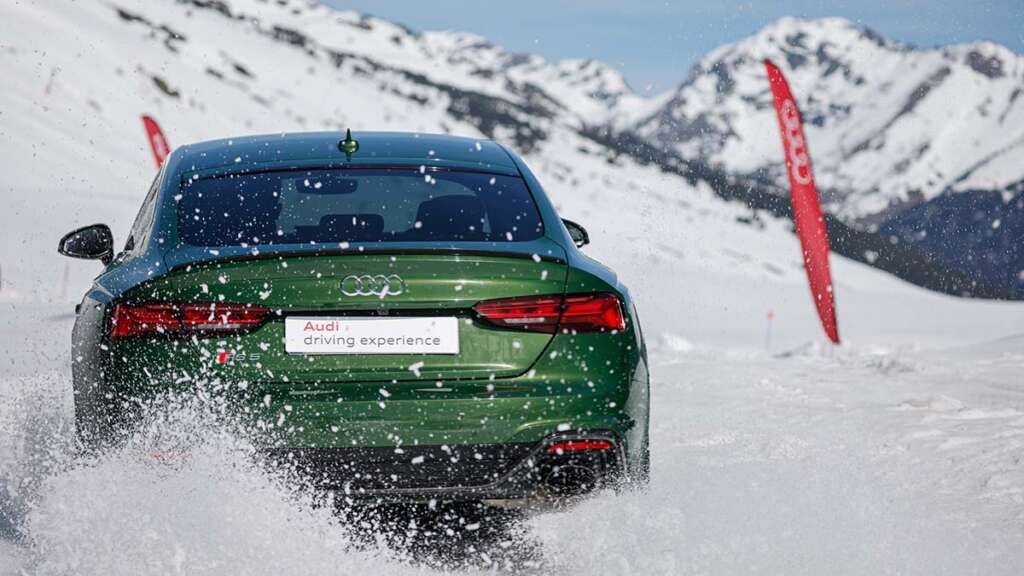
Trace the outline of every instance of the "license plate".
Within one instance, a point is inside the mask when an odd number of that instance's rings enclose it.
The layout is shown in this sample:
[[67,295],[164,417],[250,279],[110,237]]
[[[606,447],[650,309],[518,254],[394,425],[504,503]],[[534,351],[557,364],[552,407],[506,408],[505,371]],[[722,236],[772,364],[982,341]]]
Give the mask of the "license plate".
[[285,349],[289,354],[457,354],[459,350],[459,336],[458,319],[454,317],[318,317],[288,316],[285,320]]

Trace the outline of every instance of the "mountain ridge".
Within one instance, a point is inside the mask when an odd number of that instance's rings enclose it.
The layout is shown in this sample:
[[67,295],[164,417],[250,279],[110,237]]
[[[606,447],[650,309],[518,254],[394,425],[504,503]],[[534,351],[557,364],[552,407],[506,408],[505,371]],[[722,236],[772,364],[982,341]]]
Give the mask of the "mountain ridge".
[[[886,39],[869,29],[840,18],[809,20],[783,18],[745,39],[717,48],[700,60],[667,104],[631,129],[658,144],[676,149],[683,155],[702,157],[734,173],[758,175],[783,186],[785,173],[779,168],[777,142],[761,137],[774,121],[760,60],[770,58],[784,69],[801,107],[819,181],[829,209],[848,222],[869,224],[946,193],[969,189],[1003,190],[1024,176],[1024,170],[1001,166],[1011,152],[1024,149],[1024,57],[991,42],[976,42],[926,50]],[[973,154],[964,160],[960,135],[966,136]],[[970,100],[950,109],[953,96]]]
[[[100,170],[128,187],[146,179],[149,157],[135,133],[138,113],[152,113],[161,118],[172,144],[233,134],[286,130],[384,128],[477,135],[511,143],[557,187],[570,187],[574,196],[609,185],[600,170],[580,171],[596,162],[627,177],[620,193],[642,194],[628,178],[651,178],[651,166],[677,189],[680,203],[695,189],[707,190],[739,206],[722,208],[744,226],[763,227],[766,219],[784,219],[789,215],[785,187],[767,170],[744,171],[673,145],[662,144],[641,130],[617,129],[670,104],[672,92],[653,97],[638,97],[615,70],[596,61],[568,60],[550,63],[538,56],[511,53],[472,33],[415,32],[402,25],[309,2],[244,0],[184,0],[161,2],[118,0],[97,10],[71,9],[66,15],[47,3],[9,14],[6,45],[0,53],[0,66],[19,83],[0,96],[8,171],[13,181],[36,181],[39,175],[29,168],[45,155],[60,182],[90,181],[87,174]],[[932,289],[959,295],[1014,297],[1005,286],[993,286],[907,242],[891,246],[891,236],[830,215],[829,224],[836,252]],[[74,30],[66,39],[75,49],[46,53],[44,38]],[[781,156],[773,123],[764,137],[767,153]],[[769,103],[756,112],[774,122]],[[704,79],[699,68],[692,77]]]
[[[614,125],[619,133],[631,132],[682,157],[697,158],[768,193],[787,195],[786,178],[777,138],[775,117],[761,61],[768,57],[784,70],[800,105],[824,208],[849,227],[885,234],[891,241],[919,248],[927,258],[964,273],[973,285],[990,285],[998,291],[1024,296],[1024,254],[1016,231],[1024,199],[1024,166],[1018,160],[1024,153],[1024,57],[988,40],[926,49],[888,39],[864,27],[840,18],[805,20],[785,17],[745,39],[718,48],[702,58],[663,106],[634,125]],[[955,211],[976,205],[987,219],[963,218]],[[941,230],[950,235],[943,240],[927,235]],[[1001,205],[984,199],[992,196],[1002,197]],[[976,199],[951,198],[961,194],[980,196]]]

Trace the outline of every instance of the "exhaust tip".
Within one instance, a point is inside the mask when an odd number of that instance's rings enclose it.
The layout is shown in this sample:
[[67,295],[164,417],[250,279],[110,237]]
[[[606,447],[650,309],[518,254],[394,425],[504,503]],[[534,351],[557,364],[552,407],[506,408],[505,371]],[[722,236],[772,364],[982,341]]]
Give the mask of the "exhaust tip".
[[545,487],[553,494],[559,496],[571,496],[584,494],[593,490],[597,485],[599,476],[592,467],[573,464],[553,466],[550,471],[545,474],[542,480]]

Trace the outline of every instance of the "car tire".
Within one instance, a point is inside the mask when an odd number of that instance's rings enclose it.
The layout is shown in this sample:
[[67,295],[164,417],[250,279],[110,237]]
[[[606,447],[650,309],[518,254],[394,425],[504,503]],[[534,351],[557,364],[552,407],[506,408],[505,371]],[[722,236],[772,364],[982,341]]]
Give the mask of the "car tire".
[[102,405],[76,394],[74,404],[74,412],[75,438],[80,451],[85,454],[94,454],[112,445],[114,437],[113,429],[111,422]]
[[650,455],[649,434],[646,434],[642,445],[640,457],[635,475],[637,488],[645,489],[649,485],[650,479]]

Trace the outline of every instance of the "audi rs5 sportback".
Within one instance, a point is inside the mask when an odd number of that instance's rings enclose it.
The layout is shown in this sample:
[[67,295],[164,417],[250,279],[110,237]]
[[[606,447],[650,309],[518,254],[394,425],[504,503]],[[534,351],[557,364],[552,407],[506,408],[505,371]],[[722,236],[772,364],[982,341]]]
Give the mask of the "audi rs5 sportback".
[[123,250],[115,254],[111,232],[104,224],[81,228],[63,237],[58,250],[68,256],[99,259],[105,266],[78,307],[73,334],[73,382],[76,431],[85,448],[103,446],[131,430],[148,398],[219,390],[271,462],[287,463],[319,487],[377,500],[543,502],[621,481],[644,483],[648,473],[649,386],[645,347],[631,296],[613,272],[577,249],[589,240],[583,227],[559,218],[537,179],[518,156],[493,141],[444,136],[368,132],[293,134],[236,138],[182,146],[169,156],[146,195]]

